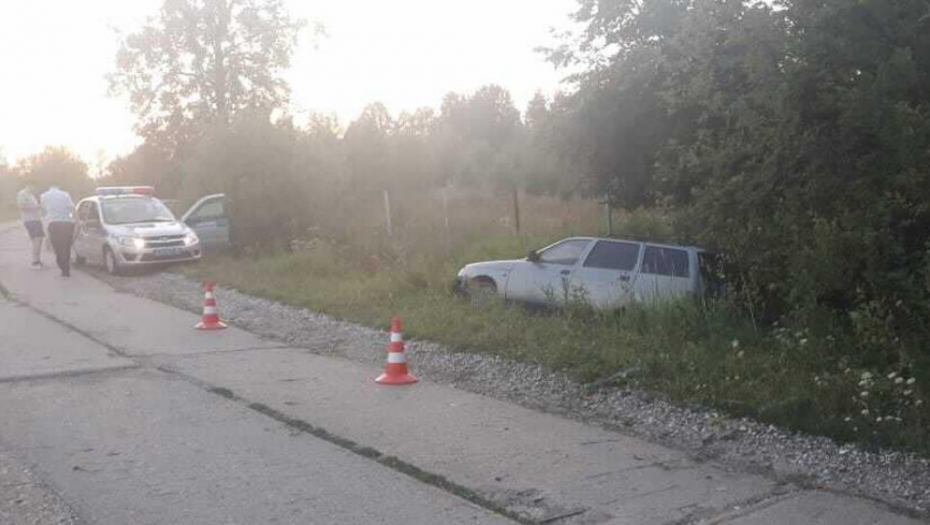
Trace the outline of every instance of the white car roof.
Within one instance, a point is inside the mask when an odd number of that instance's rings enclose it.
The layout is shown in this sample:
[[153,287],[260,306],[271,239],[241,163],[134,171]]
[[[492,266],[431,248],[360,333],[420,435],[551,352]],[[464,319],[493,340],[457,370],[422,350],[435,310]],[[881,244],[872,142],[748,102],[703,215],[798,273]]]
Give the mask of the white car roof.
[[647,244],[651,246],[690,250],[701,252],[707,251],[706,249],[691,245],[686,245],[672,244],[641,239],[629,238],[609,238],[582,236],[578,236],[576,237],[570,237],[557,241],[553,244],[567,240],[587,240],[624,242],[644,244]]

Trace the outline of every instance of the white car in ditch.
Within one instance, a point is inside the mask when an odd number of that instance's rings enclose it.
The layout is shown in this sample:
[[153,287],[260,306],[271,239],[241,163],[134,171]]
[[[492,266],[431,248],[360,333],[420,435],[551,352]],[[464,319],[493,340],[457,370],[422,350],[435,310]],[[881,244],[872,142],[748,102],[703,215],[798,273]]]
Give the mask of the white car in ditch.
[[612,309],[634,302],[647,304],[719,290],[715,277],[719,260],[711,253],[696,247],[614,239],[586,237],[575,237],[561,240],[547,247],[533,251],[524,259],[481,262],[466,265],[457,275],[456,289],[477,296],[489,296],[536,305],[558,306],[577,299],[599,309]]

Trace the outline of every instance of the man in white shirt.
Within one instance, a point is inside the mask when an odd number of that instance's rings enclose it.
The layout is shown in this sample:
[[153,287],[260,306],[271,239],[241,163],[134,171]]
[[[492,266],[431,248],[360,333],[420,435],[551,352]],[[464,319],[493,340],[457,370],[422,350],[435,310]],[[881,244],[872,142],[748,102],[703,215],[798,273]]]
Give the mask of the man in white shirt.
[[31,240],[32,244],[32,269],[42,269],[41,256],[41,248],[45,235],[41,218],[41,208],[39,202],[36,198],[34,188],[31,184],[27,183],[25,187],[18,192],[16,198],[21,218]]
[[43,213],[48,225],[49,237],[56,255],[56,262],[61,271],[63,277],[70,277],[71,246],[73,239],[74,226],[72,220],[73,203],[70,195],[54,186],[40,196],[40,200]]

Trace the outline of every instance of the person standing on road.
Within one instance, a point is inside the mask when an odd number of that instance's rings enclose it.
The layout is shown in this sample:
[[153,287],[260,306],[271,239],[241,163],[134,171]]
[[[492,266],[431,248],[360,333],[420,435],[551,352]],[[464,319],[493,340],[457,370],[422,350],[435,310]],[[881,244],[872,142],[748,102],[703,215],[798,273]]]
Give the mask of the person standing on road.
[[31,183],[27,183],[17,194],[17,203],[20,213],[21,218],[31,240],[32,244],[32,262],[31,267],[34,269],[42,269],[41,254],[42,245],[45,235],[41,218],[41,214],[42,210],[40,204],[35,195],[35,190]]
[[74,226],[72,220],[73,203],[70,194],[52,185],[49,190],[42,194],[40,198],[41,206],[45,217],[48,223],[48,231],[50,240],[56,256],[56,261],[63,277],[70,277],[71,246],[73,239]]

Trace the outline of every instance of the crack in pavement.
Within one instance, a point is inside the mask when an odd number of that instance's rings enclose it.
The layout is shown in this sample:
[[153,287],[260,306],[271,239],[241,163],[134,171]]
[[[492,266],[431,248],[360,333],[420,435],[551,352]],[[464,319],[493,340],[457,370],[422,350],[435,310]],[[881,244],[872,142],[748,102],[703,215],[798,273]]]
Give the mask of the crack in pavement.
[[585,476],[584,479],[593,480],[601,478],[606,478],[614,475],[652,468],[660,469],[664,471],[685,470],[693,469],[699,467],[677,467],[670,465],[674,462],[668,461],[655,461],[644,464],[632,466],[598,473]]
[[379,464],[411,477],[418,481],[432,486],[521,524],[528,525],[537,525],[542,522],[528,519],[497,504],[473,490],[449,480],[445,477],[425,470],[394,456],[387,455],[378,450],[331,432],[302,420],[287,415],[262,403],[253,402],[238,395],[228,388],[217,386],[190,375],[186,374],[167,365],[160,365],[154,368],[164,373],[170,374],[193,385],[261,414],[298,431],[329,442],[349,451],[374,461]]
[[740,509],[717,517],[711,521],[705,522],[709,525],[721,525],[758,512],[783,502],[796,498],[806,490],[798,490],[782,494],[775,494],[771,497],[758,501],[748,503],[744,506],[740,505]]
[[[749,515],[809,491],[802,488],[792,488],[788,485],[783,485],[770,492],[763,493],[731,504],[731,510],[719,509],[702,509],[691,513],[682,518],[669,522],[663,525],[693,525],[699,523],[706,525],[721,525],[738,518]],[[684,510],[686,506],[679,509]]]
[[0,378],[0,384],[57,379],[75,378],[93,375],[103,375],[137,369],[145,365],[138,363],[134,363],[129,365],[121,365],[103,368],[97,368],[82,370],[70,370],[55,372],[41,373]]
[[194,354],[177,354],[164,352],[147,354],[144,356],[133,356],[133,358],[137,358],[145,360],[151,360],[151,358],[167,358],[182,359],[188,357],[194,357],[237,353],[240,352],[252,352],[270,350],[292,350],[293,347],[282,345],[268,345],[270,346],[247,347],[243,348],[225,349],[199,351]]

